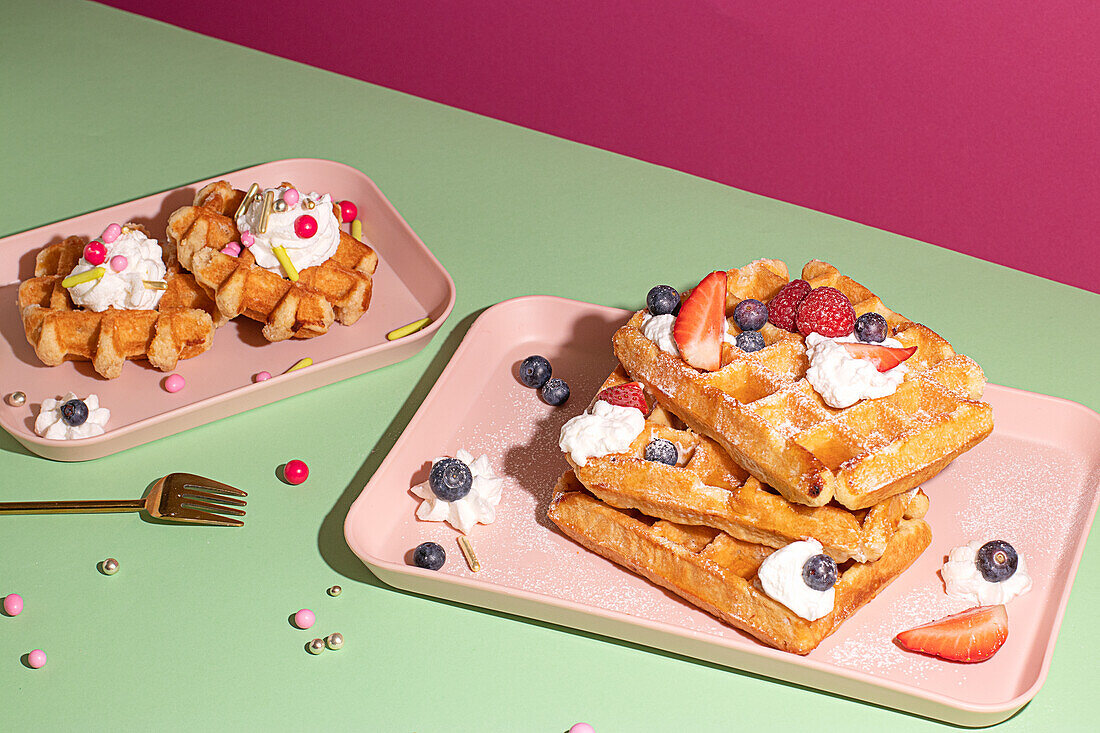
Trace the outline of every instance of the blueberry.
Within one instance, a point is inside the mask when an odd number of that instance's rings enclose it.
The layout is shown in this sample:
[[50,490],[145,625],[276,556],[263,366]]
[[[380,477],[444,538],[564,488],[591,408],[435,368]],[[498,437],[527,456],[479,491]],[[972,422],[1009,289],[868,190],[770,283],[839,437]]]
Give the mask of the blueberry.
[[759,351],[765,347],[765,343],[763,338],[759,331],[742,331],[736,338],[736,344],[742,351],[749,352]]
[[81,399],[73,399],[62,404],[59,409],[61,417],[64,423],[70,426],[78,426],[85,423],[89,414],[87,406]]
[[986,543],[978,550],[975,563],[979,571],[986,580],[992,583],[1002,582],[1007,580],[1014,575],[1018,567],[1019,558],[1017,553],[1011,544],[1002,540],[995,540]]
[[802,574],[803,579],[807,586],[814,590],[825,591],[834,586],[837,580],[838,571],[835,561],[825,554],[818,554],[809,558],[803,565]]
[[738,327],[743,331],[756,331],[762,328],[768,319],[768,311],[767,306],[757,299],[748,298],[738,303],[733,312],[733,318]]
[[429,477],[429,485],[433,493],[441,500],[448,502],[458,501],[468,494],[472,486],[472,474],[468,466],[463,462],[454,458],[443,458],[433,464]]
[[419,545],[414,549],[413,556],[413,562],[415,566],[426,569],[433,570],[439,570],[444,564],[446,559],[446,555],[443,547],[436,543],[428,541]]
[[855,323],[854,330],[857,337],[860,341],[877,343],[883,341],[887,336],[889,332],[889,327],[884,317],[877,313],[869,312],[860,316]]
[[538,355],[533,355],[526,358],[523,362],[519,371],[520,379],[524,385],[533,388],[540,388],[550,379],[552,372],[552,368],[549,361],[545,357]]
[[677,464],[678,454],[676,446],[670,440],[658,438],[649,442],[646,446],[644,456],[647,461],[657,462],[671,466]]
[[552,405],[559,405],[563,404],[568,400],[570,393],[568,384],[563,380],[559,378],[551,378],[543,386],[540,391],[541,396],[546,403]]
[[668,285],[659,285],[652,288],[647,295],[647,306],[651,314],[655,316],[660,315],[673,314],[678,310],[681,301],[678,293],[675,289]]

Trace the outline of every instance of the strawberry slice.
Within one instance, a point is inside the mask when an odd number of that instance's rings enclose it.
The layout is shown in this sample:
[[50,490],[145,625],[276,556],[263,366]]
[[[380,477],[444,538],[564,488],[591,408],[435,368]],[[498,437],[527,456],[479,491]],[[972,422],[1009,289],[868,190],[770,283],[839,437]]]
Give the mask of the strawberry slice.
[[844,343],[844,348],[852,357],[871,361],[876,367],[878,372],[885,372],[895,367],[909,358],[916,352],[917,347],[901,348],[889,347],[873,343]]
[[617,406],[638,408],[643,414],[648,414],[648,406],[643,393],[642,386],[639,382],[635,381],[603,389],[596,397],[597,401],[604,401]]
[[673,336],[682,357],[692,367],[708,371],[717,371],[721,365],[721,349],[726,329],[725,314],[727,275],[725,271],[715,271],[706,276],[685,300],[675,321]]
[[976,607],[900,633],[895,640],[906,649],[960,662],[980,662],[991,658],[1005,642],[1008,634],[1008,618],[1004,605]]

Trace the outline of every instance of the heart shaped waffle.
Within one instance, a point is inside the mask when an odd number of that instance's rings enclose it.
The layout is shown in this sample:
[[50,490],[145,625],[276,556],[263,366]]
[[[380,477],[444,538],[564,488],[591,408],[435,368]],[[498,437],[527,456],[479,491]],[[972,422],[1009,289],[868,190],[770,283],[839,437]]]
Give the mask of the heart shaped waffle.
[[196,281],[214,300],[222,320],[227,320],[242,315],[264,324],[262,334],[270,341],[313,337],[326,333],[334,321],[347,325],[353,325],[368,309],[372,297],[373,276],[379,259],[372,247],[341,231],[336,252],[321,264],[301,270],[297,281],[292,281],[257,265],[254,257],[246,248],[236,257],[222,252],[224,246],[241,238],[233,216],[246,195],[223,180],[203,187],[196,195],[194,205],[180,208],[170,216],[167,229],[168,239],[183,267],[193,273]]
[[[74,236],[46,247],[36,255],[35,276],[21,283],[18,293],[18,303],[26,336],[39,359],[48,366],[56,366],[65,361],[91,361],[96,372],[107,379],[118,378],[127,359],[145,359],[162,371],[173,371],[179,359],[191,358],[208,350],[212,344],[214,325],[210,312],[217,312],[213,303],[189,274],[180,272],[171,254],[164,254],[167,266],[166,289],[155,310],[118,309],[111,307],[99,313],[76,306],[62,283],[80,259],[87,240]],[[140,225],[128,224],[132,227],[146,233]]]

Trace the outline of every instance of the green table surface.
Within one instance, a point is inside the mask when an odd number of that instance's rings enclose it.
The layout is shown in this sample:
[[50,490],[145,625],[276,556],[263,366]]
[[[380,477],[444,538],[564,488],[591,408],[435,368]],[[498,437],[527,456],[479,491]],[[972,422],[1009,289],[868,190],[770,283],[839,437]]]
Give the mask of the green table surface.
[[[584,720],[601,732],[654,730],[930,730],[943,724],[591,635],[408,594],[382,585],[347,549],[341,531],[347,510],[416,410],[479,311],[520,294],[547,294],[636,309],[653,283],[689,286],[706,272],[772,256],[796,266],[817,256],[883,293],[892,308],[930,324],[984,367],[989,381],[1099,406],[1098,296],[891,234],[290,62],[89,3],[50,1],[4,4],[0,27],[0,237],[271,159],[312,156],[346,162],[371,176],[454,277],[459,294],[453,314],[427,349],[405,362],[84,465],[56,463],[32,455],[0,432],[0,482],[3,498],[94,498],[124,494],[171,470],[195,471],[250,488],[248,523],[240,530],[150,524],[132,515],[5,517],[0,522],[0,593],[21,592],[27,609],[16,618],[0,617],[0,727],[123,729],[350,729],[392,731],[561,731]],[[1095,694],[1100,646],[1093,611],[1100,602],[1100,541],[1093,537],[1082,561],[1045,686],[1003,730],[1075,729],[1100,716],[1100,697]],[[340,630],[347,639],[344,651],[311,657],[287,616],[302,606],[318,611],[317,634]],[[294,455],[307,460],[313,476],[300,488],[278,482],[274,468]],[[50,654],[46,668],[31,671],[19,658],[38,646]],[[114,578],[96,573],[96,562],[111,555],[123,565]],[[344,586],[337,600],[324,595],[332,583]]]

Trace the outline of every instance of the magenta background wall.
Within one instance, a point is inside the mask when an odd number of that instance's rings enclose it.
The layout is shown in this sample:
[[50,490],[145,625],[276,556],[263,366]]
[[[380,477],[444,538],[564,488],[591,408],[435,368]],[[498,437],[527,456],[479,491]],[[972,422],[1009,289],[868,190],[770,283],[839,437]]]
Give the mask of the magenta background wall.
[[497,0],[268,1],[260,4],[207,0],[110,0],[108,4],[223,39],[437,101],[624,154],[899,233],[1100,293],[1100,172],[1100,4],[1091,0],[1035,2],[1007,0],[853,0],[837,3],[640,0],[533,2]]

